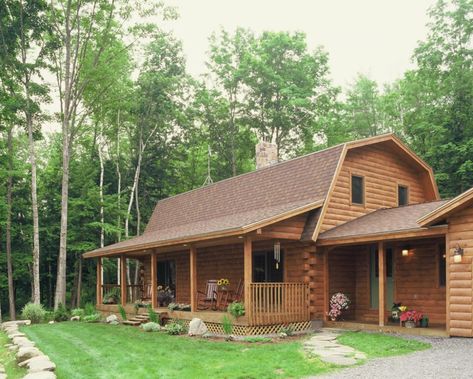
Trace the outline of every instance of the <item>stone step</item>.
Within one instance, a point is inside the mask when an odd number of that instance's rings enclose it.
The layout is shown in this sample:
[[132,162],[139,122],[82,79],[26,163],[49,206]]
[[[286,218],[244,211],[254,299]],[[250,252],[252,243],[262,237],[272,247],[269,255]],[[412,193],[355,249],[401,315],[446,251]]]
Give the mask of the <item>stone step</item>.
[[141,321],[131,320],[125,320],[127,321],[123,321],[122,324],[127,325],[133,326],[137,326],[141,325]]

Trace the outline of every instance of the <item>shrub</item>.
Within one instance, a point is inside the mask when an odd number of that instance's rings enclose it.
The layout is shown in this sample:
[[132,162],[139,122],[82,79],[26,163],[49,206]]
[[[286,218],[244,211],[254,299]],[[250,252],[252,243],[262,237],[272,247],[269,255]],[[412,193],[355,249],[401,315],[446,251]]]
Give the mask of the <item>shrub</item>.
[[227,310],[233,317],[237,318],[244,315],[245,313],[245,308],[243,303],[235,301],[228,306]]
[[66,307],[61,303],[59,303],[58,308],[55,310],[54,311],[53,320],[57,322],[66,321],[69,319],[69,313]]
[[169,308],[170,312],[174,312],[173,311],[178,309],[179,308],[179,304],[175,303],[170,303],[168,306],[168,310]]
[[118,305],[118,309],[120,314],[123,321],[126,321],[127,319],[127,317],[126,312],[123,306],[122,305]]
[[168,334],[173,335],[177,335],[186,333],[186,328],[182,321],[176,320],[169,323],[165,326],[165,328]]
[[100,313],[95,313],[93,314],[92,314],[84,316],[83,320],[86,322],[93,323],[91,322],[96,322],[100,321],[101,317]]
[[103,300],[103,304],[118,304],[120,301],[120,289],[119,287],[115,287],[113,288],[112,288],[104,295]]
[[233,323],[231,319],[226,315],[224,315],[222,319],[222,326],[224,333],[228,336],[232,334],[233,328]]
[[284,334],[287,336],[292,336],[294,333],[294,331],[292,327],[288,326],[284,326],[280,329],[279,333]]
[[154,322],[147,322],[149,323],[142,324],[141,327],[145,332],[156,332],[161,330],[161,328],[159,324]]
[[96,310],[95,305],[91,303],[86,303],[85,307],[84,308],[84,315],[91,315],[97,313]]
[[159,314],[157,314],[154,310],[151,305],[148,305],[147,308],[150,321],[150,322],[154,323],[159,324],[160,319]]
[[84,309],[80,308],[76,308],[71,310],[71,316],[77,317],[77,316],[82,318],[83,316],[84,318],[85,313]]
[[39,323],[45,320],[46,312],[45,308],[40,304],[28,303],[23,307],[22,312],[22,318],[31,320],[31,323]]

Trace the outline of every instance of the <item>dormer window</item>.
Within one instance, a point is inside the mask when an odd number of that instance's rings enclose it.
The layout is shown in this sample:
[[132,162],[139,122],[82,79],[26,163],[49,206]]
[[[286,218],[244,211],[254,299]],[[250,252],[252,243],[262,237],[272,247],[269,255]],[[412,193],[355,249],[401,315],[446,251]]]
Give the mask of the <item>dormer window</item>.
[[402,206],[410,204],[409,203],[409,193],[408,188],[407,186],[399,185],[398,186],[398,206]]
[[351,180],[351,203],[353,204],[360,205],[364,205],[364,179],[362,176],[352,175]]

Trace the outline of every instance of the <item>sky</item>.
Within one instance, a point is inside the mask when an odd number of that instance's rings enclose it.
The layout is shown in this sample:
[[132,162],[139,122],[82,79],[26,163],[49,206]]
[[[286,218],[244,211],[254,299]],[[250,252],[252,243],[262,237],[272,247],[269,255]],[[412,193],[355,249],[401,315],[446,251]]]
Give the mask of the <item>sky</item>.
[[205,71],[206,53],[208,49],[208,36],[222,27],[232,32],[238,26],[248,28],[258,33],[267,30],[301,31],[306,33],[310,50],[322,45],[329,54],[332,80],[337,84],[344,87],[352,83],[359,72],[381,83],[388,83],[400,78],[405,70],[412,67],[411,56],[419,40],[425,39],[427,32],[427,11],[437,0],[272,0],[167,0],[166,4],[176,6],[180,15],[179,19],[169,24],[168,29],[172,30],[176,36],[182,40],[189,72],[197,77]]

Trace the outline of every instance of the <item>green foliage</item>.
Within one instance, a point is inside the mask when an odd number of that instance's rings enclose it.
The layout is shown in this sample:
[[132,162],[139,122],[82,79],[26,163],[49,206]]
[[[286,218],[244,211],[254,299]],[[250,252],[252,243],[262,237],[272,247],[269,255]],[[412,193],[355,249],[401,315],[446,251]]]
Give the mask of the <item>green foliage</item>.
[[248,337],[244,337],[243,340],[244,342],[253,343],[268,343],[272,341],[271,338],[260,336],[246,336]]
[[56,310],[54,310],[54,314],[53,317],[54,321],[58,322],[65,321],[69,320],[70,316],[70,314],[66,307],[61,303],[60,302]]
[[155,312],[151,305],[149,304],[147,307],[149,318],[152,323],[154,323],[159,324],[160,320],[160,318],[159,314]]
[[[161,330],[161,328],[159,324],[155,322],[147,322],[149,323],[142,324],[140,327],[146,332],[156,332]],[[171,332],[170,334],[172,334]]]
[[236,302],[230,303],[227,309],[228,313],[230,313],[233,317],[237,318],[244,315],[245,313],[245,307],[243,303],[234,301]]
[[168,306],[169,311],[172,312],[175,310],[179,309],[179,304],[175,303],[170,303]]
[[71,310],[71,316],[76,317],[78,317],[76,316],[83,318],[81,317],[85,316],[85,312],[84,309],[80,308],[76,308]]
[[127,319],[126,311],[122,305],[120,304],[119,303],[118,308],[119,312],[123,321],[126,321]]
[[99,313],[93,313],[95,314],[90,314],[83,317],[83,321],[90,323],[92,323],[97,322],[101,320],[101,314]]
[[84,315],[91,315],[96,313],[96,309],[94,305],[91,303],[86,303],[84,309]]
[[222,318],[222,326],[224,333],[228,336],[232,334],[233,330],[233,321],[226,315],[225,314]]
[[46,314],[46,312],[42,304],[27,303],[23,308],[22,311],[22,318],[25,319],[31,320],[31,323],[36,324],[36,323],[40,323],[44,321]]
[[168,334],[173,335],[185,334],[187,331],[187,329],[184,324],[181,320],[174,320],[165,325],[165,329]]
[[287,336],[292,336],[294,333],[294,329],[292,327],[288,326],[284,326],[280,329],[279,333],[284,334]]

